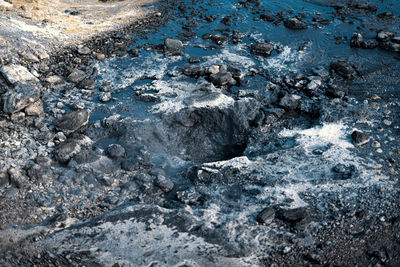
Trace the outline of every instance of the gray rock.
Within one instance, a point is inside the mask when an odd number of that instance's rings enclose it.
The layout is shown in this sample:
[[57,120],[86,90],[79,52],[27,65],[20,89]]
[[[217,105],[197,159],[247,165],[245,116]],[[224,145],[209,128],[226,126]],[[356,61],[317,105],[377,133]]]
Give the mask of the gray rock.
[[266,57],[266,56],[270,56],[272,52],[274,49],[273,45],[268,43],[256,43],[258,44],[253,44],[251,47],[251,51],[253,54],[260,55]]
[[58,162],[63,163],[68,163],[71,158],[81,151],[81,147],[79,143],[77,141],[73,140],[67,140],[66,142],[62,143],[56,148],[55,153],[55,157]]
[[299,19],[294,17],[295,18],[289,18],[284,20],[284,24],[287,28],[295,30],[306,29],[308,28],[307,24]]
[[304,208],[300,207],[302,208],[288,209],[279,209],[278,212],[278,218],[279,218],[292,226],[295,230],[300,231],[305,231],[311,223],[312,221],[308,211]]
[[0,188],[7,185],[9,182],[9,175],[7,170],[3,169],[1,170],[0,171]]
[[279,105],[284,108],[290,110],[296,109],[299,106],[301,98],[300,96],[291,94],[287,94],[280,100]]
[[394,32],[382,31],[380,31],[378,32],[376,37],[377,41],[382,42],[386,42],[388,41],[396,35]]
[[353,33],[352,37],[350,41],[350,46],[356,48],[360,48],[363,42],[363,36],[359,33]]
[[158,175],[156,179],[156,186],[158,186],[163,192],[167,193],[173,190],[174,186],[174,184],[172,180],[162,175]]
[[44,110],[41,101],[38,101],[30,105],[25,108],[25,114],[29,116],[40,116],[44,114]]
[[189,65],[184,68],[183,72],[186,76],[193,77],[199,76],[201,74],[202,70],[201,66],[197,66]]
[[178,191],[176,194],[177,199],[181,202],[185,204],[191,205],[196,204],[200,201],[201,195],[200,193],[193,188],[188,189],[183,191]]
[[3,108],[3,112],[10,114],[15,113],[22,110],[33,103],[39,101],[40,94],[38,90],[33,85],[23,84],[19,84],[13,89],[8,91],[2,96]]
[[218,72],[220,73],[212,74],[210,75],[210,79],[213,84],[218,86],[222,86],[230,84],[232,84],[233,80],[232,74],[229,72]]
[[211,40],[215,43],[219,45],[221,45],[228,42],[228,37],[218,34],[215,34],[211,36]]
[[355,146],[361,146],[369,142],[370,141],[370,137],[366,134],[362,132],[355,130],[357,131],[353,131],[353,133],[351,135],[352,141]]
[[334,173],[334,179],[339,180],[346,180],[354,178],[357,174],[357,168],[353,165],[345,166],[347,165],[342,164],[338,164],[336,165],[335,165],[333,169],[332,169]]
[[78,83],[84,80],[87,76],[85,72],[81,70],[77,69],[74,69],[68,77],[69,81],[70,81],[74,83]]
[[88,111],[89,110],[77,110],[79,111],[74,111],[67,114],[62,117],[56,121],[55,125],[57,129],[61,131],[65,134],[68,135],[74,132],[87,125],[90,115]]
[[356,72],[354,69],[348,62],[344,61],[335,61],[337,62],[332,62],[330,65],[330,69],[333,73],[334,72],[343,78],[349,80],[354,78],[356,74]]
[[23,66],[14,64],[10,65],[7,65],[0,68],[0,71],[3,76],[10,84],[15,85],[19,83],[25,84],[26,83],[39,82],[39,81],[28,69]]
[[111,93],[109,92],[104,92],[106,93],[102,93],[99,98],[100,101],[104,103],[111,101]]
[[271,224],[275,218],[275,211],[273,208],[269,207],[264,209],[258,214],[257,219],[257,220],[260,224],[267,225]]
[[111,144],[107,149],[107,153],[110,158],[115,159],[123,158],[125,155],[125,148],[118,144]]
[[170,55],[180,55],[183,47],[183,43],[179,40],[174,39],[170,38],[166,38],[164,41],[164,50],[165,54]]
[[318,79],[314,79],[312,80],[307,84],[306,89],[310,91],[314,91],[318,89],[322,84],[322,81]]
[[373,49],[377,47],[379,45],[373,40],[367,40],[369,41],[365,41],[361,43],[361,47],[365,49]]
[[9,180],[10,184],[20,189],[24,187],[28,184],[28,180],[26,176],[23,175],[19,169],[15,168],[11,168],[8,170]]
[[78,53],[82,55],[87,55],[91,53],[91,50],[87,47],[79,47],[78,49]]

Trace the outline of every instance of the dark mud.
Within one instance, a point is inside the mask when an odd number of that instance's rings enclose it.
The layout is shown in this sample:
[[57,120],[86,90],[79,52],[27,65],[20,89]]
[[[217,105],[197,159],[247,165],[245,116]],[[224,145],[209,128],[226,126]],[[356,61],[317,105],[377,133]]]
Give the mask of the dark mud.
[[90,266],[302,266],[396,266],[400,264],[399,207],[400,118],[398,40],[400,33],[397,2],[314,1],[275,3],[264,1],[215,2],[165,1],[156,6],[159,10],[144,20],[73,48],[68,48],[37,65],[16,60],[40,78],[34,84],[40,89],[44,111],[40,113],[14,91],[20,81],[32,86],[29,74],[12,86],[3,72],[3,103],[17,103],[18,110],[3,109],[2,122],[3,169],[0,176],[2,209],[0,227],[2,263],[11,265]]

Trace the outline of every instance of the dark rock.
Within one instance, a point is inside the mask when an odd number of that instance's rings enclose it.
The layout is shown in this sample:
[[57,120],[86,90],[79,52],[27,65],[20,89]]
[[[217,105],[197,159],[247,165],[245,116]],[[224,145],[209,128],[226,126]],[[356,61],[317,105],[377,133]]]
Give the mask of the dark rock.
[[4,170],[0,170],[0,188],[1,188],[9,183],[9,175],[7,170],[3,169]]
[[208,16],[206,17],[206,21],[211,22],[215,21],[218,17],[218,15],[210,15],[212,16]]
[[26,172],[28,177],[32,180],[35,181],[39,181],[43,180],[44,175],[45,171],[43,167],[42,166],[38,164],[35,164],[28,168]]
[[258,214],[257,219],[257,220],[260,224],[267,225],[271,224],[275,218],[275,211],[273,208],[269,207],[264,209]]
[[355,146],[361,146],[369,142],[370,141],[370,137],[366,134],[362,132],[355,130],[357,131],[353,131],[353,133],[351,135],[352,141]]
[[338,165],[334,166],[333,171],[335,175],[334,174],[334,179],[341,180],[345,180],[354,178],[357,174],[357,170],[355,166],[353,165],[345,166],[347,165],[341,164],[336,164]]
[[61,163],[68,163],[70,159],[76,155],[77,153],[81,151],[81,147],[79,143],[77,141],[73,140],[67,140],[66,142],[62,143],[56,148],[55,153],[55,159]]
[[91,51],[88,47],[82,46],[84,47],[79,47],[78,49],[78,53],[81,55],[88,55],[92,52]]
[[356,72],[354,69],[348,62],[344,61],[335,61],[337,62],[332,62],[330,65],[330,71],[335,73],[342,77],[344,79],[351,80],[349,79],[354,79]]
[[124,157],[125,155],[125,148],[118,144],[110,144],[112,145],[108,146],[107,151],[108,156],[113,159],[119,159]]
[[350,41],[350,46],[356,48],[360,48],[363,42],[363,36],[359,33],[353,33],[352,37]]
[[87,147],[83,148],[74,155],[73,158],[77,164],[93,163],[94,162],[100,158],[100,156],[90,147]]
[[78,83],[84,80],[87,76],[85,72],[81,70],[77,69],[74,69],[70,74],[68,77],[69,81],[71,81],[73,83]]
[[284,108],[288,110],[292,110],[296,109],[299,105],[300,103],[301,97],[297,95],[287,94],[280,100],[279,105]]
[[371,40],[367,40],[369,41],[364,41],[361,43],[361,47],[365,49],[373,49],[377,47],[378,45],[375,41]]
[[207,33],[203,35],[202,34],[202,39],[205,40],[211,39],[213,35],[211,33]]
[[96,86],[95,81],[94,79],[85,79],[81,81],[77,84],[77,86],[78,88],[88,90],[94,90]]
[[27,177],[22,174],[21,171],[16,168],[10,168],[8,171],[9,180],[10,184],[14,186],[19,189],[25,188],[28,183],[28,181]]
[[264,56],[270,56],[272,52],[274,49],[273,45],[268,43],[256,43],[258,44],[253,44],[251,47],[251,52],[254,54]]
[[30,105],[34,103],[39,101],[40,96],[40,92],[32,85],[26,84],[18,84],[15,88],[10,90],[3,94],[2,98],[3,108],[2,107],[3,112],[10,114],[20,111]]
[[67,114],[62,117],[56,121],[55,125],[57,129],[61,131],[65,134],[68,135],[74,132],[87,125],[89,118],[90,114],[89,114],[88,110],[77,110],[79,111],[74,111]]
[[201,75],[202,71],[202,70],[201,66],[196,66],[190,65],[185,67],[184,68],[183,72],[186,76],[193,77],[197,77]]
[[325,92],[327,96],[335,98],[342,98],[347,95],[348,91],[347,89],[343,87],[339,87],[338,85],[334,84],[328,84],[327,89],[326,87],[326,92]]
[[174,186],[174,184],[172,180],[162,175],[158,175],[156,181],[156,186],[158,186],[163,192],[167,193],[173,190]]
[[277,214],[279,219],[280,219],[290,224],[297,230],[300,231],[304,231],[307,229],[311,222],[311,218],[308,211],[304,208],[297,208],[293,209],[279,209]]
[[388,41],[396,35],[394,32],[382,31],[380,31],[378,32],[376,37],[377,41],[382,42],[386,42]]
[[219,45],[221,45],[228,42],[228,37],[220,35],[221,34],[215,34],[211,36],[211,40],[215,43]]
[[130,56],[133,57],[138,57],[139,55],[140,50],[138,49],[131,49],[127,51]]
[[179,40],[168,38],[167,37],[164,41],[164,53],[168,55],[180,55],[183,47],[183,43]]
[[395,20],[396,18],[396,16],[391,12],[384,12],[379,14],[376,16],[380,19],[391,20]]
[[228,17],[224,17],[221,21],[221,23],[227,26],[231,26],[232,25],[232,21],[231,17],[227,16]]
[[201,58],[197,57],[190,57],[189,59],[189,63],[192,64],[200,63],[201,62]]
[[218,72],[220,73],[212,74],[210,76],[210,80],[214,85],[221,86],[227,85],[231,83],[232,83],[232,79],[234,81],[231,73],[229,72]]
[[202,195],[193,188],[191,188],[183,191],[178,191],[176,194],[177,199],[181,202],[185,204],[192,205],[197,204],[200,200]]
[[284,20],[284,26],[290,29],[297,30],[303,29],[307,29],[308,27],[306,23],[299,19],[294,17],[295,18],[289,18]]
[[262,14],[261,16],[260,14],[260,19],[264,21],[272,22],[275,21],[276,18],[274,16],[266,14]]
[[382,48],[389,51],[396,52],[400,52],[400,45],[399,43],[389,42],[384,42],[386,43],[381,43],[380,46]]

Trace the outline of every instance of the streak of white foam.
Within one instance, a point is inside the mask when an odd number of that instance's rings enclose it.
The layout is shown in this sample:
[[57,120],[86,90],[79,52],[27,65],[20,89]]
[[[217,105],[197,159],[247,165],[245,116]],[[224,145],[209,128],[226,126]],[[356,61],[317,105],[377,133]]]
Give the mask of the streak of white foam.
[[278,55],[269,57],[263,60],[261,64],[262,67],[273,73],[274,72],[278,73],[295,71],[305,56],[305,52],[294,51],[293,49],[287,46],[284,46],[283,51],[279,54]]
[[201,65],[208,66],[209,66],[213,64],[219,64],[224,63],[230,66],[232,66],[236,67],[240,69],[247,69],[256,65],[256,63],[250,58],[241,54],[245,49],[244,45],[240,44],[241,45],[225,47],[221,51],[221,52],[215,55],[205,57],[206,61]]

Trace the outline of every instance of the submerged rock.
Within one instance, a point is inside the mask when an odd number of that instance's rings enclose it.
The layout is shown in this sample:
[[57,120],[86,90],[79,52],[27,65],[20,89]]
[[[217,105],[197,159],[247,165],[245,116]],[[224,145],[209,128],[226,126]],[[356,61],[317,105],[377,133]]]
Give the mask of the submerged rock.
[[57,129],[63,132],[67,135],[71,134],[71,133],[75,132],[86,125],[88,124],[89,118],[90,115],[88,110],[77,110],[79,111],[74,111],[67,114],[62,117],[56,121],[55,125]]

